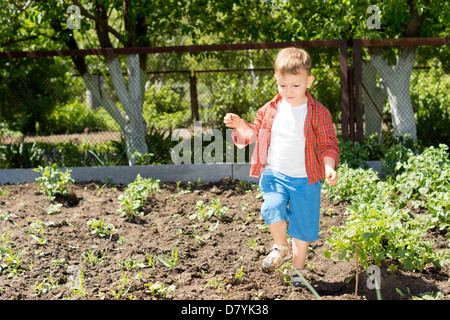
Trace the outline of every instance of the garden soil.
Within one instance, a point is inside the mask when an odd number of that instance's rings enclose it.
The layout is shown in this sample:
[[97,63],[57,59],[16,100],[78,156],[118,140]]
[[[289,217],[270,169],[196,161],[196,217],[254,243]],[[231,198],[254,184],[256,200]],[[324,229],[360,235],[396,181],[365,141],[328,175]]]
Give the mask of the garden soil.
[[[278,270],[270,272],[262,271],[261,264],[273,244],[267,229],[260,217],[261,198],[256,186],[225,178],[216,183],[161,183],[161,193],[149,198],[143,216],[133,221],[127,220],[118,213],[118,196],[123,194],[125,186],[92,182],[71,184],[72,197],[56,200],[63,204],[58,213],[48,214],[51,203],[38,191],[36,183],[1,186],[0,205],[0,247],[6,254],[18,256],[16,272],[12,273],[7,260],[1,261],[0,286],[0,300],[101,300],[129,299],[146,300],[165,299],[188,300],[252,300],[256,299],[313,300],[317,297],[307,288],[293,289],[286,279],[289,263]],[[329,248],[326,241],[330,236],[329,227],[345,224],[345,209],[348,203],[331,203],[324,193],[322,203],[320,239],[311,243],[307,259],[308,281],[322,300],[377,299],[376,291],[368,287],[368,276],[361,266],[356,278],[356,261],[334,261],[324,256],[324,250]],[[442,291],[447,298],[450,293],[449,268],[428,267],[421,273],[405,271],[400,267],[392,274],[387,267],[381,266],[381,297],[385,300],[411,299],[424,293]],[[213,217],[205,222],[189,218],[196,212],[196,203],[200,200],[208,205],[218,198],[222,206],[230,208],[224,218]],[[87,223],[94,218],[115,226],[116,230],[111,236],[99,237]],[[436,246],[448,249],[448,239],[436,233]],[[162,263],[164,255],[177,265],[170,267]],[[158,291],[152,284],[161,284]]]

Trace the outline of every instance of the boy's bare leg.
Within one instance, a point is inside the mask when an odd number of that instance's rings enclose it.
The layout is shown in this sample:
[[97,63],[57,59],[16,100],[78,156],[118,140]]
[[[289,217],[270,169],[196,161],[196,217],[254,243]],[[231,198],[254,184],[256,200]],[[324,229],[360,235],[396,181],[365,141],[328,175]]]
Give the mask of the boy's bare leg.
[[287,235],[287,224],[285,221],[281,220],[271,224],[268,226],[275,244],[281,245],[284,246],[288,246]]
[[305,266],[306,258],[308,251],[308,247],[309,243],[298,239],[293,238],[293,267],[298,270],[302,270]]

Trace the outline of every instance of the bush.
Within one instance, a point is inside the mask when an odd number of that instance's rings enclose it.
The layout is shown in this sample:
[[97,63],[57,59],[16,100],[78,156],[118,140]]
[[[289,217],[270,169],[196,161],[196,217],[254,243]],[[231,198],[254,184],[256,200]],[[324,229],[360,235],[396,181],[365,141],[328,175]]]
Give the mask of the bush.
[[42,128],[40,133],[44,133],[49,135],[54,134],[83,133],[87,127],[91,132],[98,131],[119,130],[119,126],[112,121],[112,118],[103,108],[95,109],[88,108],[84,103],[75,102],[55,107],[52,113],[47,116],[46,120],[47,126]]
[[[432,241],[424,241],[424,237],[430,228],[448,229],[450,225],[450,164],[447,145],[442,145],[438,148],[429,147],[420,156],[408,151],[405,161],[397,163],[393,176],[389,176],[385,181],[380,180],[372,170],[354,169],[344,165],[339,168],[339,183],[334,187],[324,184],[324,192],[329,192],[331,200],[344,201],[350,201],[351,205],[347,207],[346,212],[348,218],[344,226],[331,228],[332,235],[327,241],[332,250],[325,250],[325,255],[330,258],[335,257],[348,260],[355,256],[357,244],[359,261],[366,268],[372,263],[376,264],[391,259],[393,269],[397,263],[402,264],[405,269],[422,271],[429,263],[439,267],[449,262],[450,256],[447,252],[434,251]],[[427,214],[413,214],[410,208],[419,207],[428,209]]]

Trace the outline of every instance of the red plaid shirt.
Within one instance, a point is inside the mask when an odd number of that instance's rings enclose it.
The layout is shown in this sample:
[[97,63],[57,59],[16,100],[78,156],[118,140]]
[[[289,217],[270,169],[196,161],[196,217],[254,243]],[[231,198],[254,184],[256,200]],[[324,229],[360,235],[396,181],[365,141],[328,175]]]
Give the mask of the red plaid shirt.
[[[315,183],[325,178],[324,156],[328,156],[334,159],[337,167],[339,160],[339,152],[338,143],[335,130],[332,121],[331,113],[320,103],[314,99],[307,90],[306,95],[308,99],[307,106],[307,113],[304,126],[305,144],[305,165],[309,184]],[[256,142],[251,161],[250,176],[257,178],[265,168],[267,161],[268,148],[270,143],[272,123],[277,112],[276,104],[283,99],[278,94],[274,99],[270,101],[257,111],[257,117],[253,124],[246,122],[253,131],[252,137],[246,139],[235,129],[232,134],[234,144],[239,148],[243,148],[249,144]]]

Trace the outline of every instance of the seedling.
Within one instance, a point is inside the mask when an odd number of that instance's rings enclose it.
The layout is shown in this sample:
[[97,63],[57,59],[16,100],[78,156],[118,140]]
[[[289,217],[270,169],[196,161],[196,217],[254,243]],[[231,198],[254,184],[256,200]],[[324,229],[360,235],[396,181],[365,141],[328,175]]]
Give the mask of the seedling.
[[134,220],[137,216],[141,216],[144,214],[142,210],[145,205],[146,205],[148,197],[153,195],[156,193],[161,193],[160,184],[160,180],[146,179],[143,178],[138,174],[134,182],[130,183],[125,189],[124,194],[119,196],[118,199],[120,207],[117,211],[123,216],[127,219]]
[[88,225],[93,229],[91,232],[92,234],[96,234],[101,237],[103,237],[110,236],[110,240],[112,235],[116,230],[116,228],[113,224],[107,223],[106,224],[104,219],[100,220],[96,219],[92,219],[87,222]]
[[55,163],[51,166],[44,167],[40,166],[33,170],[38,172],[42,175],[36,179],[38,186],[39,191],[45,195],[45,199],[53,201],[58,193],[63,196],[66,196],[70,193],[66,185],[74,183],[74,180],[70,177],[71,170],[67,168],[65,172],[60,171]]
[[203,220],[205,221],[210,219],[211,217],[215,216],[220,219],[221,219],[225,218],[229,209],[229,208],[225,206],[221,207],[221,204],[219,199],[215,199],[211,201],[211,205],[205,205],[203,201],[201,200],[197,201],[196,205],[196,209],[197,209],[195,213],[189,216],[190,219],[194,219],[198,221]]
[[156,256],[157,259],[166,266],[170,268],[173,268],[177,266],[178,262],[178,251],[177,246],[173,246],[172,250],[171,251],[171,256],[170,258],[165,255],[165,254],[161,252],[161,255]]
[[168,294],[173,294],[175,290],[176,286],[172,285],[166,288],[163,283],[150,283],[143,285],[150,288],[146,292],[151,294],[152,296],[157,297],[166,298]]
[[237,271],[235,275],[236,280],[240,283],[242,283],[243,282],[245,278],[245,274],[243,270],[243,266],[241,266],[241,267],[237,269]]

